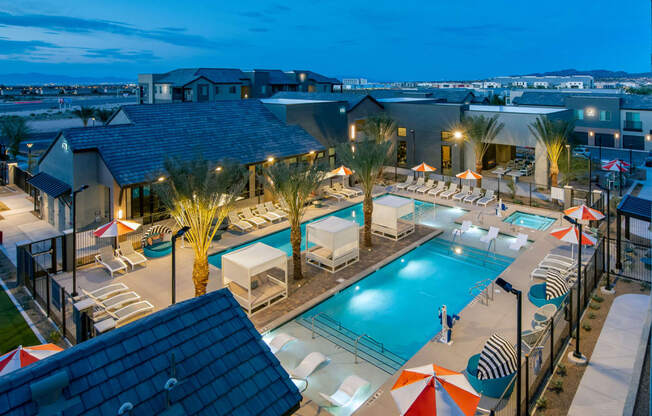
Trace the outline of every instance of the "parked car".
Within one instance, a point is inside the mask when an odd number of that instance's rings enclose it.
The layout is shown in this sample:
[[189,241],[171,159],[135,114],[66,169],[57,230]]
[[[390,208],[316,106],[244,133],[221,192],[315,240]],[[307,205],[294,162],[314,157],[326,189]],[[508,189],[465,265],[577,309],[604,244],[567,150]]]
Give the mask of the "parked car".
[[583,146],[578,146],[573,149],[572,154],[574,157],[578,157],[589,158],[591,153],[589,149]]

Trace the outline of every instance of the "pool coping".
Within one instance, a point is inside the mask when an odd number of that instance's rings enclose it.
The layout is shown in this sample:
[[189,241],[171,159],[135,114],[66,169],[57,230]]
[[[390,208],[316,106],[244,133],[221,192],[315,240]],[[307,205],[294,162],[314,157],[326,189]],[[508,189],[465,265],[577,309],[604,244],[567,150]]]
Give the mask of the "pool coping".
[[402,256],[445,232],[440,229],[422,225],[424,227],[433,229],[432,232],[375,264],[359,272],[359,273],[319,295],[310,301],[272,321],[258,330],[261,336],[289,322],[313,307],[361,280]]

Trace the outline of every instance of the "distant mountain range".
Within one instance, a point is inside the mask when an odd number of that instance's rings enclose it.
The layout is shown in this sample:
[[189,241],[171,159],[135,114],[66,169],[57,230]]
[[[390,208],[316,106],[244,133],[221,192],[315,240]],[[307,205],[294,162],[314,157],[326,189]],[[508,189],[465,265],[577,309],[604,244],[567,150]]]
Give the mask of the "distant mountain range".
[[630,78],[637,78],[652,77],[652,72],[634,73],[630,73],[623,71],[613,71],[600,69],[594,70],[586,70],[567,69],[555,71],[538,73],[525,74],[531,76],[562,76],[585,75],[590,75],[597,79],[607,79]]
[[78,84],[78,85],[101,84],[107,84],[120,83],[135,82],[135,79],[124,78],[107,76],[108,77],[77,76],[57,75],[53,74],[33,73],[13,73],[9,74],[0,74],[0,85],[42,85],[46,84],[67,85]]

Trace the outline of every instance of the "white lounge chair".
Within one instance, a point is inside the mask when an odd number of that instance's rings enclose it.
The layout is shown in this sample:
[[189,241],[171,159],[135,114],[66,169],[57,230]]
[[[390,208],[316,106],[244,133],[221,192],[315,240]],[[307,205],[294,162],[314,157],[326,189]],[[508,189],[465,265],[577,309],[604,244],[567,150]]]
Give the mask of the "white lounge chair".
[[127,265],[120,258],[115,256],[114,250],[112,246],[108,246],[100,248],[99,253],[95,257],[95,262],[105,268],[110,274],[113,278],[113,274],[119,271],[127,272]]
[[328,362],[328,358],[321,353],[317,352],[312,352],[305,357],[297,367],[290,371],[290,375],[294,378],[301,379],[305,379],[309,376],[321,365]]
[[411,176],[409,176],[405,179],[407,180],[403,183],[400,183],[395,185],[397,190],[401,190],[406,188],[413,183],[413,177]]
[[412,192],[421,187],[424,185],[425,180],[423,177],[419,177],[417,180],[417,182],[407,187],[406,190]]
[[258,227],[264,226],[267,222],[264,218],[254,215],[252,211],[251,212],[251,208],[247,207],[248,208],[244,208],[240,214],[241,219],[245,221],[249,222]]
[[347,195],[337,192],[331,188],[329,187],[322,187],[324,194],[328,196],[328,197],[335,198],[338,202],[342,200],[347,199]]
[[346,187],[345,187],[340,183],[334,183],[332,187],[333,190],[339,193],[344,194],[347,198],[351,198],[355,197],[359,195],[359,191]]
[[493,190],[487,190],[487,191],[484,196],[477,201],[477,205],[482,206],[486,206],[493,201],[496,200],[496,197]]
[[135,251],[131,242],[126,241],[119,244],[119,257],[130,265],[132,266],[132,271],[136,265],[141,264],[146,264],[147,258],[139,252]]
[[275,354],[282,350],[288,343],[298,340],[296,338],[285,333],[279,333],[272,338],[268,344],[269,347],[272,353]]
[[545,268],[541,267],[537,267],[530,273],[531,281],[535,278],[541,279],[545,280],[551,272],[560,277],[564,278],[569,281],[574,279],[574,275],[573,271],[561,271],[557,269]]
[[241,232],[247,232],[254,228],[252,224],[239,218],[235,212],[232,211],[228,213],[229,222],[229,226],[235,228]]
[[496,227],[491,226],[487,234],[481,237],[480,240],[481,242],[490,244],[491,242],[492,241],[496,239],[499,233],[499,229]]
[[341,407],[347,406],[361,390],[369,386],[369,382],[355,375],[351,375],[344,380],[335,393],[330,396],[320,392],[320,396],[336,406]]
[[416,189],[416,192],[419,193],[423,193],[425,194],[426,192],[434,187],[434,179],[429,179],[424,185]]
[[451,183],[446,191],[443,191],[440,195],[440,197],[448,199],[449,198],[454,195],[457,191],[457,186],[459,186],[455,183]]
[[577,264],[577,260],[573,258],[561,255],[553,254],[547,254],[544,259],[553,261],[570,266],[576,266]]
[[264,203],[265,207],[266,207],[268,212],[272,212],[278,215],[283,218],[287,218],[288,214],[284,211],[275,207],[273,203],[274,202],[269,201]]
[[471,186],[465,185],[464,184],[461,191],[453,196],[453,200],[458,200],[460,201],[471,194],[470,187]]
[[97,303],[96,310],[94,313],[92,318],[96,321],[106,315],[110,311],[114,311],[122,308],[130,304],[141,300],[141,298],[135,291],[131,291],[118,294],[105,300],[100,302],[96,300]]
[[472,225],[472,222],[468,220],[464,220],[466,221],[463,221],[461,227],[453,230],[452,235],[461,237],[464,233],[468,231]]
[[263,204],[258,204],[256,207],[256,213],[268,221],[274,223],[272,222],[281,221],[282,217],[275,213],[271,212],[269,212]]
[[97,289],[92,291],[88,291],[81,289],[82,293],[87,296],[97,301],[101,301],[116,295],[124,292],[128,290],[128,287],[123,283],[115,283]]
[[546,269],[554,269],[564,273],[568,273],[576,269],[576,266],[566,264],[551,260],[544,259],[539,263],[538,267]]
[[463,202],[471,203],[471,204],[482,197],[482,189],[478,187],[476,187],[471,194],[463,198]]
[[96,330],[101,333],[117,327],[129,322],[134,317],[150,313],[155,308],[149,301],[138,301],[140,302],[133,303],[114,311],[107,311],[107,314],[111,317],[94,324]]
[[428,191],[427,194],[432,196],[436,196],[440,193],[444,191],[446,189],[445,185],[445,181],[439,181],[436,187]]
[[511,250],[518,251],[524,246],[526,245],[528,240],[528,236],[526,234],[520,233],[519,233],[516,239],[511,243],[509,247]]
[[533,318],[533,327],[535,328],[544,327],[557,311],[557,307],[553,304],[547,304],[543,306],[536,309]]

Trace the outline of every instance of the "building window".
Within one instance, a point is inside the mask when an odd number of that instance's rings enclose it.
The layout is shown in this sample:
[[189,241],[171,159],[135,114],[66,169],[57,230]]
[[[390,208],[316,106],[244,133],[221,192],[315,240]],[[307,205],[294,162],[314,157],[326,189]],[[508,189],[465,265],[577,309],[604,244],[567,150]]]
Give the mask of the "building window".
[[584,118],[584,110],[574,110],[574,118],[577,120],[583,120]]
[[623,135],[623,148],[627,149],[640,150],[645,150],[645,145],[644,136]]
[[403,166],[407,164],[407,141],[400,141],[398,142],[397,153],[397,163],[399,166]]
[[600,121],[611,121],[611,112],[609,111],[601,110],[600,113]]
[[235,94],[236,92],[236,87],[234,86],[230,86],[229,89],[229,93],[231,94]]
[[626,112],[625,117],[625,124],[624,129],[632,131],[642,131],[642,123],[640,119],[640,113],[636,112]]
[[407,133],[407,131],[405,127],[399,127],[397,133],[398,136],[401,137],[406,137]]
[[267,90],[267,86],[266,85],[262,85],[261,88],[261,92],[262,94],[266,94]]
[[215,95],[219,95],[220,91],[219,86],[215,86],[214,89],[214,93]]

